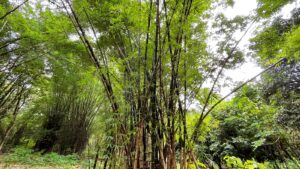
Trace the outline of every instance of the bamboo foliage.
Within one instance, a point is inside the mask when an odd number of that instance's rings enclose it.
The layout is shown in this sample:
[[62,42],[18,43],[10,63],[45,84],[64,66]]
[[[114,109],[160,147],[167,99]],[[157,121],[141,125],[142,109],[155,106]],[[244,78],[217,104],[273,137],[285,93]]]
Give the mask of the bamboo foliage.
[[[186,122],[181,122],[185,115],[180,98],[181,92],[180,91],[182,87],[179,83],[179,73],[181,61],[183,38],[185,36],[185,30],[190,22],[188,18],[189,17],[193,2],[189,0],[177,1],[174,5],[179,8],[175,8],[168,13],[168,8],[172,9],[172,4],[168,5],[166,1],[158,0],[154,2],[139,4],[149,8],[148,13],[147,20],[145,45],[135,47],[145,50],[143,61],[140,54],[140,57],[129,59],[128,53],[132,50],[134,42],[129,36],[131,30],[104,29],[104,32],[111,36],[113,40],[111,46],[106,46],[116,52],[117,57],[122,60],[124,67],[124,87],[123,85],[124,96],[123,96],[130,108],[128,114],[130,115],[129,126],[125,125],[121,125],[119,129],[123,135],[131,130],[136,131],[136,135],[129,135],[131,142],[124,145],[124,154],[127,158],[126,164],[127,168],[176,168],[176,137],[178,130],[176,126],[177,122],[184,124]],[[91,46],[95,45],[86,37],[86,33],[82,25],[83,21],[78,18],[76,10],[69,1],[62,1],[66,12],[67,12],[91,59],[100,72],[101,81],[105,87],[108,98],[116,98],[115,94],[108,91],[113,91],[112,83],[103,71],[103,67],[108,67],[107,62],[103,62],[97,58],[105,57],[102,52],[107,47],[97,45],[96,49]],[[121,105],[110,99],[113,110],[113,112],[121,112],[115,108]],[[143,80],[143,84],[142,88],[138,88],[135,83],[136,79]],[[87,15],[89,26],[94,27],[93,21],[87,12],[84,13]],[[165,72],[164,68],[167,63],[171,65],[169,70]],[[155,27],[155,31],[149,30],[153,23]],[[181,114],[179,116],[177,104],[180,108]],[[97,56],[98,49],[102,54]],[[131,64],[136,61],[139,64]],[[185,130],[185,141],[187,135]],[[160,9],[164,9],[164,14]],[[162,27],[162,23],[167,25]],[[155,37],[150,40],[150,36]],[[175,28],[175,31],[170,30]],[[162,77],[167,75],[167,78]],[[142,128],[142,134],[140,134]],[[107,158],[105,165],[107,164]]]
[[94,117],[99,110],[100,105],[98,97],[93,94],[93,91],[88,91],[84,96],[80,95],[76,90],[72,90],[68,93],[64,93],[61,91],[55,91],[53,98],[50,105],[48,105],[45,113],[47,117],[43,125],[45,131],[45,135],[40,138],[37,142],[35,146],[36,150],[41,150],[45,152],[54,151],[58,152],[62,154],[79,153],[83,151],[88,141],[90,128]]

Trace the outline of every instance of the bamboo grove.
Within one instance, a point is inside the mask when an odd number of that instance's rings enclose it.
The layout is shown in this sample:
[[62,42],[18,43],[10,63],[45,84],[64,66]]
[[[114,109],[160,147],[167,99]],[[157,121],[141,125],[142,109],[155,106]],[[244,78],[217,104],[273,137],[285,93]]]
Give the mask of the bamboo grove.
[[[1,38],[0,111],[0,121],[7,118],[5,130],[0,132],[0,151],[5,150],[4,146],[9,143],[17,145],[26,135],[26,126],[41,120],[40,127],[45,131],[40,133],[29,129],[35,138],[33,149],[45,153],[53,151],[63,154],[82,153],[91,144],[91,140],[107,139],[92,148],[95,153],[94,169],[99,159],[103,168],[154,169],[188,169],[191,163],[197,168],[204,167],[198,162],[199,154],[194,148],[204,143],[202,139],[206,129],[217,124],[212,121],[206,122],[213,117],[219,117],[216,113],[226,107],[222,103],[229,104],[228,97],[242,89],[258,77],[272,71],[285,72],[279,68],[287,64],[294,65],[296,71],[299,57],[299,48],[297,48],[297,34],[299,17],[293,20],[289,30],[296,30],[292,33],[281,34],[281,36],[290,36],[289,42],[293,48],[286,47],[277,50],[283,53],[272,54],[259,53],[267,50],[260,50],[259,43],[264,44],[263,33],[252,39],[252,50],[261,57],[258,59],[264,70],[249,80],[236,86],[230,93],[222,97],[217,93],[223,80],[225,70],[233,68],[246,60],[240,45],[247,34],[256,25],[272,18],[273,14],[285,5],[295,1],[281,0],[277,2],[260,0],[255,13],[242,17],[237,17],[228,21],[223,15],[219,15],[212,21],[214,9],[219,6],[230,6],[234,1],[208,0],[67,0],[32,1],[25,0],[13,6],[11,1],[1,2],[0,34]],[[211,34],[208,30],[218,29],[215,49],[210,49],[208,42]],[[193,111],[190,107],[196,104],[200,104],[191,124],[188,115]],[[285,149],[289,149],[285,158],[295,160],[298,152],[292,152],[291,145]],[[266,98],[263,105],[273,111],[277,105]],[[270,73],[263,79],[266,84],[269,78],[278,77]],[[104,123],[105,119],[111,119],[102,129],[95,127]],[[241,32],[239,37],[232,36],[236,30]],[[95,138],[92,131],[103,132]],[[99,119],[98,114],[103,114],[103,119]],[[22,114],[20,110],[27,112],[27,116]],[[282,147],[277,152],[281,152],[286,148]],[[37,112],[35,116],[28,112]],[[18,115],[23,122],[17,120]],[[204,87],[208,82],[210,87]],[[297,98],[297,89],[296,94],[293,98]]]
[[[188,72],[184,57],[187,47],[183,40],[192,35],[186,34],[187,28],[190,28],[192,23],[190,17],[198,17],[200,14],[191,14],[192,9],[193,3],[192,1],[175,2],[173,11],[165,2],[151,2],[146,6],[140,2],[136,2],[137,8],[148,7],[147,25],[146,32],[139,32],[138,37],[131,37],[139,40],[135,42],[129,38],[123,30],[107,30],[107,32],[114,40],[113,44],[107,48],[115,50],[119,59],[121,59],[124,65],[124,98],[130,108],[128,114],[131,116],[128,124],[120,124],[117,129],[117,133],[113,133],[113,144],[125,143],[124,148],[120,154],[115,154],[117,150],[113,147],[108,147],[108,153],[112,155],[125,156],[128,168],[140,168],[141,166],[155,168],[176,168],[176,134],[180,137],[181,142],[180,149],[182,164],[184,166],[188,152],[186,145],[188,140],[185,117],[186,111],[186,100],[180,100],[180,95],[184,95],[185,99],[188,90],[184,74],[180,76],[179,72]],[[101,53],[98,57],[90,41],[87,39],[85,29],[80,25],[82,24],[70,2],[62,2],[64,8],[71,20],[92,61],[99,71],[99,75],[107,96],[110,102],[112,110],[116,117],[120,119],[120,107],[115,95],[113,85],[109,78],[109,72],[105,69],[108,59],[105,53]],[[93,31],[94,36],[96,36],[93,24],[87,11],[85,11],[87,22]],[[134,130],[135,134],[130,135],[130,142],[126,143],[125,138],[129,130]],[[128,53],[138,51],[137,56],[132,59],[128,59]],[[169,70],[163,69],[166,64],[170,64]],[[102,47],[99,45],[97,48],[100,52]],[[199,9],[203,13],[207,9]],[[125,42],[128,43],[134,47],[127,46]],[[123,135],[116,138],[119,133]],[[141,40],[144,34],[145,40]],[[145,43],[143,49],[141,43]],[[156,29],[150,30],[151,27]],[[198,2],[200,6],[202,2]]]

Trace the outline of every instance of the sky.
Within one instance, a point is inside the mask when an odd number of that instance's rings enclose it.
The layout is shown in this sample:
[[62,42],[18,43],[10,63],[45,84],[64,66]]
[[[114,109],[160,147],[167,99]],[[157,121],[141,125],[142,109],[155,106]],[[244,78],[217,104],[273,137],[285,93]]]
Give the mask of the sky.
[[[248,58],[246,58],[246,62],[235,69],[233,70],[228,70],[224,71],[225,76],[226,76],[232,79],[232,82],[230,86],[221,88],[220,93],[223,97],[224,96],[230,92],[234,87],[234,83],[241,81],[245,81],[249,79],[262,71],[262,68],[256,63],[254,59]],[[229,18],[233,18],[238,15],[242,15],[247,16],[257,7],[257,1],[255,0],[236,0],[236,1],[233,7],[230,7],[226,9],[217,9],[217,12],[222,12]],[[280,12],[276,15],[280,15],[284,18],[289,18],[292,10],[299,6],[300,4],[300,0],[297,0],[297,1],[291,4],[289,4],[282,8]],[[242,49],[244,52],[248,52],[249,40],[253,35],[253,31],[257,28],[257,25],[254,25],[243,39],[239,46],[238,47]],[[237,34],[237,38],[241,36],[241,34]]]

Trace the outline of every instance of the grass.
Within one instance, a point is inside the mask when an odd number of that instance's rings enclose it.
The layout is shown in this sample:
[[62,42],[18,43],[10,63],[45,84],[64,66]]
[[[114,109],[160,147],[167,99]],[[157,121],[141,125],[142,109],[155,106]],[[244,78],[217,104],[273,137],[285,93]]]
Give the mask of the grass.
[[0,157],[0,168],[18,168],[23,169],[27,168],[40,169],[55,169],[57,168],[62,169],[66,169],[85,168],[84,165],[84,161],[80,160],[80,158],[76,155],[65,155],[67,156],[56,154],[58,153],[50,153],[43,155],[37,152],[33,152],[33,150],[26,148],[22,147],[18,147],[13,149],[10,153],[2,155],[2,157]]

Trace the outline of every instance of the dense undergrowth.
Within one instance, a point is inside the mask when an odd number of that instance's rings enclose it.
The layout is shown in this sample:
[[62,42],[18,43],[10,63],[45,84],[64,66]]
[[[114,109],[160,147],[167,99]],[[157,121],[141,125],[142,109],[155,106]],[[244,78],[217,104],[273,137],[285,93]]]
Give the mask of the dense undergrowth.
[[233,156],[225,156],[224,159],[226,161],[226,165],[228,168],[241,169],[268,169],[285,168],[294,169],[298,169],[300,166],[299,162],[295,160],[289,160],[284,162],[276,161],[271,162],[267,161],[262,163],[260,163],[254,160],[247,160],[243,162],[241,159]]
[[[63,169],[88,168],[92,168],[92,161],[79,156],[77,154],[67,155],[60,155],[54,152],[43,154],[39,152],[34,152],[32,149],[20,146],[13,149],[9,152],[3,155],[0,159],[0,167],[9,168],[13,168],[17,166],[19,167],[21,166],[25,168],[56,168]],[[262,163],[258,162],[254,160],[250,160],[242,161],[240,158],[232,156],[224,156],[222,168],[239,169],[277,169],[279,168],[297,169],[300,167],[300,163],[295,160],[289,160],[284,162],[278,161],[266,161]],[[195,165],[195,163],[191,161],[187,164],[189,169],[197,169],[197,167],[203,169],[209,169],[209,166],[199,161]],[[212,162],[210,168],[219,169],[219,168],[216,164]],[[177,164],[177,168],[181,168],[179,164]],[[100,164],[99,168],[103,167]]]
[[26,166],[30,168],[49,167],[60,168],[85,168],[85,164],[83,160],[80,160],[79,156],[75,154],[69,155],[60,155],[56,153],[53,152],[42,155],[40,152],[35,152],[31,149],[24,147],[17,147],[13,149],[8,153],[3,155],[0,162],[4,164],[4,167],[9,167],[13,165],[21,165]]

